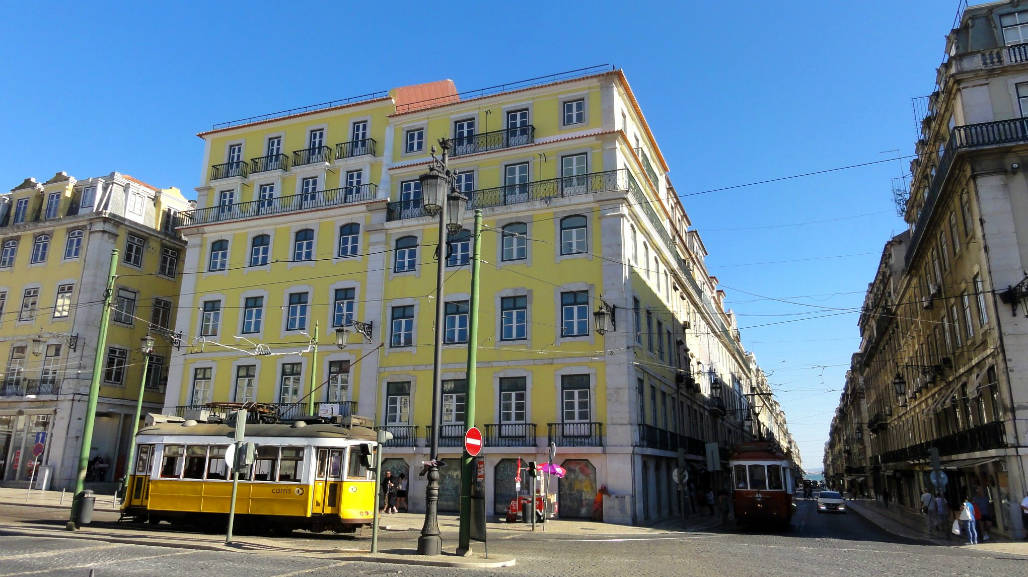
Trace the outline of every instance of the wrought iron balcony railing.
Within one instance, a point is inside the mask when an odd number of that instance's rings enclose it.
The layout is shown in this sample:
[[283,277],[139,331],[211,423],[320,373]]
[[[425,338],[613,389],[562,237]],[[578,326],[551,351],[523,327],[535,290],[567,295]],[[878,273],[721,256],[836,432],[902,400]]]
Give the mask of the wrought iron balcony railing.
[[17,378],[13,379],[6,379],[0,387],[0,396],[53,395],[58,394],[60,389],[59,385],[55,379],[34,379]]
[[550,442],[562,447],[576,447],[603,446],[602,422],[565,422],[563,423],[547,423],[549,443]]
[[[446,424],[440,426],[439,447],[462,447],[465,430],[463,424]],[[432,425],[426,426],[426,444],[429,444],[432,434]]]
[[486,434],[485,445],[489,447],[532,447],[536,446],[536,423],[500,423],[498,424],[485,424]]
[[475,153],[526,145],[534,142],[534,125],[529,125],[465,136],[455,137],[452,142],[451,156],[456,157]]
[[275,170],[286,170],[290,167],[288,157],[284,154],[275,154],[251,159],[251,165],[249,170],[250,174],[254,174],[264,172]]
[[386,426],[376,427],[376,430],[385,430],[393,435],[393,438],[385,443],[385,447],[414,447],[416,444],[417,430],[418,426],[396,425],[384,425]]
[[372,138],[366,138],[364,139],[340,143],[336,145],[336,159],[357,157],[365,155],[376,156],[376,140]]
[[656,186],[659,186],[657,174],[652,165],[647,154],[640,146],[634,149],[637,155],[640,159],[644,169],[651,182]]
[[[470,210],[483,208],[514,205],[535,201],[557,198],[563,198],[609,191],[622,191],[628,189],[629,176],[626,169],[613,170],[503,186],[478,190],[468,193],[469,199],[466,207]],[[421,199],[391,202],[387,206],[387,221],[402,220],[424,216]]]
[[211,166],[211,172],[210,181],[234,177],[246,177],[248,174],[248,164],[244,161],[235,161]]
[[315,147],[297,150],[293,152],[293,166],[299,166],[332,161],[332,150],[327,146]]
[[882,462],[900,462],[927,459],[931,447],[937,448],[942,456],[977,452],[1005,448],[1007,444],[1005,437],[1005,423],[1001,421],[996,421],[961,431],[932,440],[885,452],[881,456]]
[[181,213],[185,219],[185,225],[196,225],[296,212],[370,201],[375,198],[377,185],[369,183],[360,186],[331,189],[302,194],[252,201],[229,205],[220,205]]

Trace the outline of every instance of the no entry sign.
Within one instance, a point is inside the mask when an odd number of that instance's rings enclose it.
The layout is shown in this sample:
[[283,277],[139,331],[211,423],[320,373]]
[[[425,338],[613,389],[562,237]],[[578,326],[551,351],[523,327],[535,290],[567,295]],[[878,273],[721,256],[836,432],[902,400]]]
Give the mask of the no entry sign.
[[472,456],[477,456],[480,452],[482,448],[482,434],[480,430],[475,427],[471,427],[466,433],[464,441],[465,450]]

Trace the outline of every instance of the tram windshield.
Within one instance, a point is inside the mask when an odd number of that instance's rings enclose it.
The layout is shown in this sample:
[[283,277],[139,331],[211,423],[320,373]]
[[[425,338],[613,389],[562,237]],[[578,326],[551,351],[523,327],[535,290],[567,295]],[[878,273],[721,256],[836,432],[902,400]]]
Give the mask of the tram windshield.
[[747,464],[736,464],[733,468],[734,487],[738,490],[784,490],[784,473],[782,467],[778,465]]

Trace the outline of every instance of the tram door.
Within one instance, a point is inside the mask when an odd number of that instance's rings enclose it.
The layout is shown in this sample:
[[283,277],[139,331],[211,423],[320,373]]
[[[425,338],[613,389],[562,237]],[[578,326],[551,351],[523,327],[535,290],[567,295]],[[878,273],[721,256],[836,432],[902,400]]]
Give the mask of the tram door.
[[316,449],[317,459],[317,466],[313,489],[313,513],[324,513],[325,501],[327,486],[327,478],[329,451],[328,449]]
[[342,484],[342,470],[344,453],[345,449],[333,449],[328,452],[328,465],[323,513],[333,515],[339,515]]

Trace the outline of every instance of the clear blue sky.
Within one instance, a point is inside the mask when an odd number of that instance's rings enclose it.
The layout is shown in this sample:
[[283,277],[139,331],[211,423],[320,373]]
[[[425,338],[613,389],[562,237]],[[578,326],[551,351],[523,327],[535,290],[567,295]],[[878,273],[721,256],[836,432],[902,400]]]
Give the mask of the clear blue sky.
[[3,41],[0,45],[0,127],[8,143],[0,157],[0,177],[6,190],[30,176],[45,180],[60,169],[82,178],[119,170],[160,186],[179,186],[191,199],[201,176],[202,146],[195,134],[216,122],[441,78],[452,78],[462,91],[595,64],[610,63],[623,68],[661,145],[686,208],[710,252],[708,267],[720,280],[739,319],[745,346],[754,351],[782,402],[808,469],[820,469],[824,442],[851,354],[858,348],[857,312],[886,240],[906,226],[893,211],[889,180],[906,172],[907,160],[732,190],[698,194],[711,189],[911,154],[916,137],[910,98],[930,93],[958,0],[869,0],[858,2],[523,2],[514,7],[447,2],[247,3],[133,3],[120,6],[78,2],[39,8],[35,2],[4,2]]

